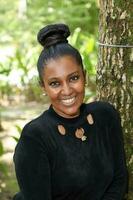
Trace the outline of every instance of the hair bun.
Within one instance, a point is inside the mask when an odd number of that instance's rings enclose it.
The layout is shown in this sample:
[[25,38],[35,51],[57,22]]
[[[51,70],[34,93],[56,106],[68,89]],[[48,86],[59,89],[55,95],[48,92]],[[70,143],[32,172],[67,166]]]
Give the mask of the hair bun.
[[60,43],[68,43],[67,38],[70,34],[70,31],[68,26],[64,24],[50,24],[52,25],[48,25],[41,29],[38,33],[37,37],[38,41],[42,46],[47,48],[48,47],[55,44]]

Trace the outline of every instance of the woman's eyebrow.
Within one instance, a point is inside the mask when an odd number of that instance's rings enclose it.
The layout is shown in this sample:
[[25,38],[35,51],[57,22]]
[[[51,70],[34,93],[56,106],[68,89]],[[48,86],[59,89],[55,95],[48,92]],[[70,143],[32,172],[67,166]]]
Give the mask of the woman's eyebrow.
[[[77,71],[75,71],[71,73],[66,76],[69,77],[73,75],[76,75],[80,72]],[[54,80],[56,80],[61,78],[63,78],[59,76],[57,77],[51,77],[50,76],[49,81]]]
[[80,73],[77,71],[74,72],[68,75],[69,76],[70,76]]

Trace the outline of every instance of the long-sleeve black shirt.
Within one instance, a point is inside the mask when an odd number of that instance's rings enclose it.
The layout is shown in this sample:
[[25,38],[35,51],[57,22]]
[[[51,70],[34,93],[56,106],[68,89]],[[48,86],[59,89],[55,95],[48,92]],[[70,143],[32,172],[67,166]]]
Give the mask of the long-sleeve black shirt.
[[[59,115],[53,110],[52,106],[40,116],[27,124],[24,128],[15,150],[14,158],[16,174],[20,189],[20,193],[13,198],[16,200],[122,200],[125,194],[126,182],[126,169],[122,133],[119,115],[118,114],[114,107],[107,103],[101,102],[94,102],[87,104],[82,104],[80,110],[80,116],[73,118],[65,118]],[[83,141],[75,136],[75,132],[77,128],[83,128],[85,132],[84,134],[87,138]],[[66,131],[65,135],[59,134],[58,125],[62,125]],[[88,123],[87,118],[88,114],[91,114],[94,123],[90,124]]]

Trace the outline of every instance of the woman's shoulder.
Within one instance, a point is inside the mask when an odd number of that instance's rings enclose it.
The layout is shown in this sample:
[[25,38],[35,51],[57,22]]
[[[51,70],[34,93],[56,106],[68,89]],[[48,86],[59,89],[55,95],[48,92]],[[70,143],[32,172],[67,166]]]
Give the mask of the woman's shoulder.
[[111,110],[115,110],[114,105],[106,101],[94,101],[86,104],[88,108],[92,108],[94,110],[108,110],[106,111]]
[[27,123],[23,128],[21,132],[21,134],[18,143],[16,147],[16,149],[21,148],[22,145],[24,148],[25,144],[28,149],[28,144],[29,146],[31,145],[35,147],[33,148],[39,148],[41,147],[46,152],[50,150],[54,147],[55,148],[56,146],[54,142],[52,142],[52,138],[49,130],[51,125],[49,121],[49,119],[47,119],[47,111],[44,111],[41,115]]
[[103,101],[93,101],[95,102],[91,102],[87,104],[86,105],[88,112],[90,112],[97,117],[104,118],[111,118],[119,114],[118,113],[118,112],[114,106],[114,105],[111,104],[111,103]]
[[22,135],[25,136],[31,136],[38,137],[40,133],[40,136],[44,131],[45,129],[45,133],[47,131],[48,121],[47,123],[47,118],[46,114],[47,116],[47,111],[44,111],[41,115],[33,119],[27,123],[25,125],[22,130]]

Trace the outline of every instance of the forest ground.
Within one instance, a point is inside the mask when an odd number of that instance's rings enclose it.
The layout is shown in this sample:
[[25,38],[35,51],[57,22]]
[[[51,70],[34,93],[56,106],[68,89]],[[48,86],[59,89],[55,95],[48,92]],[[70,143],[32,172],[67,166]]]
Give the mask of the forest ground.
[[0,132],[0,139],[2,142],[4,149],[4,153],[0,158],[0,200],[11,200],[16,192],[19,191],[16,180],[14,167],[13,160],[13,155],[15,147],[17,143],[13,137],[15,136],[15,137],[19,138],[20,134],[17,128],[15,127],[17,126],[21,129],[26,123],[37,116],[45,110],[48,106],[47,104],[41,104],[33,102],[29,103],[16,105],[12,105],[8,106],[2,108],[1,116],[2,120],[2,126],[4,130]]

